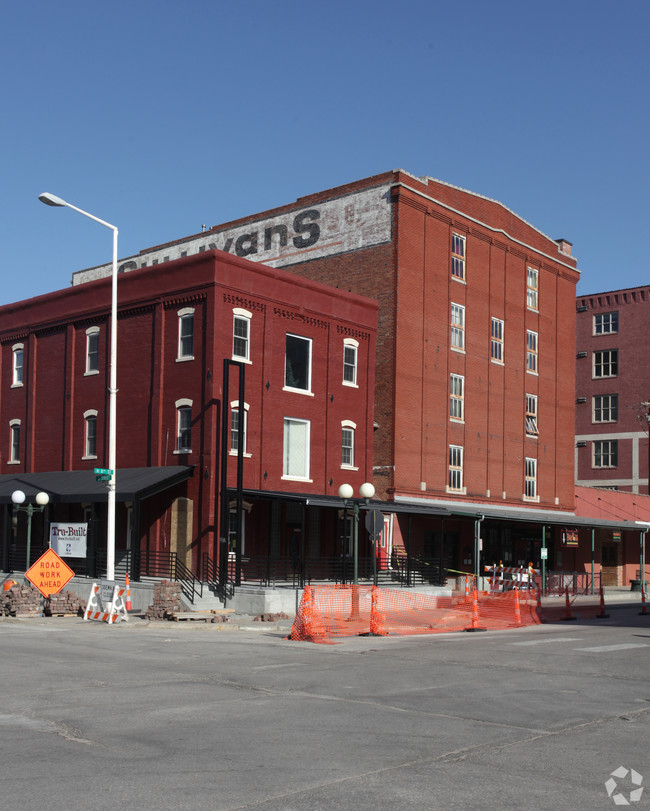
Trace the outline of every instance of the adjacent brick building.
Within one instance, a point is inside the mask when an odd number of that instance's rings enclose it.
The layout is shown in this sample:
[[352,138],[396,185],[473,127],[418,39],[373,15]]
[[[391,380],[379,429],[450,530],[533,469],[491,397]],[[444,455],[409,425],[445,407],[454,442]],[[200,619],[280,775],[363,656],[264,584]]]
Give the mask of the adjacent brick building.
[[648,323],[650,315],[650,287],[638,287],[579,296],[576,302],[576,355],[575,476],[577,484],[648,494],[648,416],[650,412],[650,357],[648,353]]
[[[219,536],[226,537],[238,567],[243,555],[277,559],[335,556],[340,534],[336,523],[338,512],[323,509],[344,479],[357,488],[372,475],[373,393],[377,302],[211,249],[146,270],[120,275],[118,284],[117,443],[117,570],[135,565],[130,552],[176,556],[178,561],[198,573],[207,555],[213,565],[219,555]],[[110,280],[105,278],[0,308],[0,500],[3,504],[2,559],[5,569],[24,567],[26,516],[21,512],[15,537],[11,529],[11,490],[22,487],[30,499],[38,488],[51,494],[45,521],[89,521],[94,527],[86,561],[75,566],[76,571],[101,569],[105,532],[106,485],[95,483],[93,469],[107,467],[110,305]],[[46,544],[40,515],[34,517],[33,558]],[[248,526],[245,533],[233,518],[238,504]]]

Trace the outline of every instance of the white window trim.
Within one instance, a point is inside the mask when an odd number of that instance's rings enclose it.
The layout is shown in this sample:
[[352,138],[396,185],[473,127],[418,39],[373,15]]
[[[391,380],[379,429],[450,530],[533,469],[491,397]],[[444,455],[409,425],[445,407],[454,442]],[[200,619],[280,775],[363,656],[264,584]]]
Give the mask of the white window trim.
[[[233,308],[233,322],[232,320],[233,327],[232,336],[233,340],[232,353],[232,360],[243,363],[252,364],[251,356],[251,338],[252,312],[242,308]],[[235,320],[237,317],[248,321],[247,352],[247,356],[236,355],[234,351],[234,341],[235,337],[234,330]]]
[[[8,465],[20,465],[20,456],[17,458],[13,458],[13,428],[18,427],[20,435],[21,429],[21,419],[13,419],[9,421],[10,431],[10,437],[9,458],[7,462]],[[21,437],[19,435],[19,447]],[[18,451],[20,455],[20,446]]]
[[[535,376],[539,376],[539,333],[533,330],[526,330],[526,343],[525,347],[526,353],[526,373]],[[528,335],[535,335],[535,351],[533,354],[528,347]],[[535,357],[535,369],[531,371],[528,367],[528,357],[529,353]]]
[[[618,393],[612,393],[608,394],[592,395],[592,424],[597,425],[618,423],[618,417],[614,419],[606,419],[596,420],[596,401],[598,397],[603,398],[609,398],[609,403],[608,410],[611,416],[612,406],[612,398],[618,398]],[[618,412],[618,400],[617,402],[617,414]],[[603,410],[601,406],[601,412]]]
[[[23,343],[17,343],[12,346],[12,379],[11,388],[23,387],[24,383],[24,362],[25,358],[24,345]],[[22,354],[21,376],[22,376],[21,381],[16,381],[16,352],[21,350]]]
[[[535,394],[525,393],[525,418],[526,422],[525,429],[525,433],[527,438],[538,440],[539,436],[538,409],[538,396]],[[537,429],[537,433],[532,433],[528,431],[528,422],[529,414],[531,414],[535,421],[535,425]],[[532,398],[535,404],[535,410],[534,414],[528,411],[528,398]]]
[[[252,454],[247,450],[248,446],[248,416],[250,405],[244,401],[244,412],[245,416],[244,423],[244,447],[245,449],[242,455],[245,458],[251,458]],[[234,409],[240,412],[239,401],[230,401],[230,408],[231,414]],[[238,456],[238,450],[233,450],[231,446],[229,450],[229,455],[236,457]]]
[[[449,421],[461,424],[465,423],[464,414],[465,386],[465,376],[454,373],[450,373],[449,384]],[[461,380],[462,392],[462,397],[453,397],[451,390],[451,382],[452,378],[457,378]],[[461,405],[462,417],[456,417],[451,415],[451,405],[452,401],[456,402],[460,402]]]
[[[618,439],[609,439],[605,438],[592,441],[592,469],[597,470],[610,470],[619,468],[618,459]],[[609,451],[608,455],[610,459],[612,455],[611,451],[613,443],[616,443],[617,456],[617,460],[616,464],[596,465],[595,461],[596,455],[596,445],[603,445],[606,441],[609,445]]]
[[[592,355],[592,380],[610,379],[618,377],[618,362],[619,358],[618,353],[618,347],[613,349],[601,350],[593,350]],[[609,361],[609,365],[611,369],[611,353],[616,353],[616,368],[617,366],[616,374],[596,375],[596,357],[598,354],[602,355],[607,352],[610,356]]]
[[[450,275],[452,280],[462,284],[466,284],[467,254],[467,240],[466,235],[463,235],[457,232],[452,232],[451,247],[451,260]],[[453,247],[454,237],[459,238],[463,244],[463,254],[462,259],[463,273],[462,277],[453,274],[453,263],[455,257],[461,258],[458,254],[454,254]]]
[[[90,409],[85,411],[83,415],[84,421],[84,455],[82,456],[82,460],[96,459],[98,454],[90,455],[87,454],[88,444],[88,436],[87,429],[88,423],[87,421],[89,417],[93,417],[97,418],[98,414],[98,411],[94,409]],[[97,436],[96,439],[97,442]]]
[[[539,502],[540,498],[538,484],[538,459],[531,457],[525,457],[524,468],[524,484],[528,481],[534,481],[535,489],[535,496],[528,496],[525,491],[526,487],[524,486],[524,491],[522,495],[522,500],[528,502]],[[528,461],[534,462],[535,474],[534,478],[528,479],[526,475],[526,469]]]
[[[450,310],[449,343],[451,351],[457,352],[462,354],[466,354],[466,319],[465,306],[457,303],[458,302],[450,302]],[[458,327],[452,320],[453,307],[457,307],[462,313],[462,327]],[[453,330],[458,330],[462,338],[462,346],[460,347],[452,345],[452,338]]]
[[[616,313],[618,315],[619,310],[609,310],[604,312],[598,313],[594,313],[592,321],[592,335],[595,337],[603,337],[609,335],[614,335],[619,333],[618,324],[618,319],[617,321],[617,325],[615,330],[610,329],[606,331],[597,332],[596,327],[596,320],[598,317],[602,317],[606,315],[612,316]],[[611,325],[611,317],[610,319],[610,327]]]
[[[491,317],[490,350],[490,359],[492,363],[499,365],[505,365],[505,320],[495,317]],[[499,323],[501,326],[501,338],[500,340],[494,337],[493,332],[493,326],[495,322]],[[501,358],[495,358],[492,354],[492,347],[497,344],[500,348],[501,354]]]
[[[176,420],[175,443],[177,447],[178,444],[179,434],[179,409],[188,407],[191,409],[193,405],[193,400],[186,398],[181,398],[175,401]],[[180,448],[176,447],[172,454],[177,455],[187,454],[192,452],[191,448]]]
[[353,463],[356,461],[356,434],[357,426],[355,422],[348,420],[343,420],[341,423],[341,434],[344,428],[352,430],[352,453],[353,465],[341,463],[341,469],[356,471],[360,468]]
[[[314,392],[312,391],[313,369],[313,339],[294,333],[285,333],[285,352],[284,367],[283,371],[284,379],[283,391],[286,391],[314,397]],[[306,389],[292,387],[286,385],[286,376],[287,372],[286,361],[286,338],[289,336],[293,337],[309,342],[309,371],[308,388]]]
[[100,331],[100,327],[94,326],[86,329],[86,342],[85,365],[85,369],[84,376],[93,376],[99,374],[99,343],[98,346],[98,368],[94,370],[89,370],[88,366],[89,358],[89,335],[99,335]]
[[349,387],[358,388],[358,368],[359,342],[351,338],[345,338],[343,342],[343,371],[345,371],[345,346],[352,347],[355,349],[354,380],[355,381],[350,381],[342,380],[342,385]]
[[[527,266],[526,275],[526,308],[534,312],[539,312],[539,269],[531,266]],[[535,288],[529,285],[529,271],[534,272],[537,284]],[[529,291],[533,292],[535,297],[536,302],[535,306],[531,306],[528,302],[528,297]]]
[[189,355],[181,355],[181,327],[183,322],[183,318],[192,315],[192,323],[193,327],[192,332],[192,345],[194,350],[194,341],[195,337],[194,320],[195,308],[191,307],[187,307],[177,311],[178,323],[177,355],[176,362],[186,362],[195,360],[194,351]]
[[[303,423],[307,425],[306,454],[305,462],[307,470],[310,471],[311,458],[310,457],[311,431],[311,421],[306,419],[293,417],[284,417],[283,424],[283,432],[287,421]],[[291,481],[311,482],[313,481],[310,476],[305,477],[286,475],[283,473],[280,479]],[[284,438],[283,436],[283,457],[282,468],[284,472],[284,455],[285,451]]]
[[452,448],[460,449],[461,453],[461,463],[460,468],[453,468],[460,470],[461,484],[461,488],[452,488],[449,484],[449,475],[451,471],[451,466],[448,458],[447,469],[447,479],[446,492],[452,494],[457,494],[466,495],[466,489],[464,477],[464,446],[463,446],[453,444],[448,446],[448,456]]

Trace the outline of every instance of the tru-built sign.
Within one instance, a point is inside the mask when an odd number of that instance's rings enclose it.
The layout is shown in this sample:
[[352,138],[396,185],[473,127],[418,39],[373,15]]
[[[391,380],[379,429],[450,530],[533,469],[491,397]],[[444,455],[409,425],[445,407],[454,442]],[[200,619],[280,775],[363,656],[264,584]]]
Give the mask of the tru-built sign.
[[[347,252],[388,242],[392,240],[392,212],[390,183],[368,189],[265,219],[251,218],[246,224],[231,228],[218,226],[208,232],[155,249],[147,250],[121,261],[117,268],[120,273],[169,261],[210,250],[218,250],[275,267],[283,267],[304,261]],[[112,264],[75,272],[72,280],[75,285],[112,275]]]

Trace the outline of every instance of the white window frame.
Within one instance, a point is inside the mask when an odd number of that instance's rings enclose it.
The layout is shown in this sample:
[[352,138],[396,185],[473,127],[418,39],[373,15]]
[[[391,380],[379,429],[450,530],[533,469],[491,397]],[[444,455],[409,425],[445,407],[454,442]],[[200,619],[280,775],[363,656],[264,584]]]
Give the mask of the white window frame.
[[[177,312],[178,320],[178,341],[177,362],[191,361],[194,360],[194,338],[195,336],[194,323],[195,308],[191,307],[181,309]],[[187,351],[183,344],[191,339],[191,352]],[[186,324],[191,324],[191,335],[186,334],[185,330]]]
[[[181,398],[175,402],[176,414],[176,448],[173,453],[176,454],[182,454],[191,453],[191,435],[192,413],[193,400],[186,398]],[[187,431],[189,431],[190,445],[181,445],[181,440]],[[189,426],[181,425],[189,413]]]
[[[618,376],[618,349],[608,349],[606,350],[600,350],[592,352],[592,379],[611,378]],[[606,373],[597,373],[599,370]],[[614,367],[614,372],[611,371]]]
[[350,338],[345,338],[343,344],[343,378],[342,383],[344,386],[357,387],[358,350],[359,342]]
[[11,387],[22,387],[24,380],[24,343],[17,343],[12,346],[12,382]]
[[450,320],[450,346],[453,351],[465,352],[465,306],[452,302],[451,301]]
[[460,493],[465,493],[465,488],[463,484],[463,467],[464,447],[456,445],[449,445],[448,462],[448,477],[447,492]]
[[21,426],[21,419],[12,419],[9,424],[10,428],[9,449],[9,455],[8,464],[20,464],[20,458]]
[[594,314],[593,319],[593,335],[596,336],[614,334],[618,333],[619,311],[609,311],[606,312]]
[[[99,374],[99,342],[100,328],[96,326],[86,329],[86,351],[85,376],[95,375]],[[90,345],[96,342],[96,347],[94,348]]]
[[[592,443],[592,469],[613,469],[618,467],[618,440],[614,439],[606,439],[604,440],[594,440]],[[600,459],[600,463],[596,462]]]
[[538,423],[538,399],[537,395],[526,393],[525,398],[526,396],[526,435],[529,437],[533,437],[537,438],[539,436]]
[[[233,308],[233,330],[232,359],[241,362],[251,363],[250,349],[251,331],[252,313],[242,308]],[[245,325],[245,335],[240,334],[242,325]]]
[[[238,456],[237,439],[237,430],[234,424],[234,416],[237,415],[238,421],[240,412],[239,401],[232,401],[230,404],[230,444],[229,455],[234,456]],[[252,457],[247,448],[248,411],[250,407],[248,403],[244,402],[243,413],[244,420],[243,425],[243,456],[248,458]]]
[[456,422],[464,422],[464,376],[452,373],[450,374],[449,395],[449,412],[450,420]]
[[503,365],[504,363],[504,320],[492,316],[491,321],[491,361],[498,364]]
[[526,341],[526,373],[537,375],[538,373],[538,333],[531,330],[527,330]]
[[453,231],[452,233],[451,258],[451,278],[460,282],[465,282],[466,256],[466,237]]
[[356,431],[357,425],[352,421],[344,419],[341,423],[341,468],[349,470],[359,470],[355,465],[355,447]]
[[537,458],[527,457],[525,458],[524,481],[524,491],[523,498],[527,501],[539,501],[539,496],[537,490]]
[[[592,422],[596,424],[605,423],[614,423],[618,421],[618,394],[612,394],[594,395],[592,398]],[[611,415],[614,411],[614,416]],[[600,413],[600,418],[597,417]]]
[[532,267],[528,267],[527,270],[526,289],[527,302],[527,308],[531,310],[538,311],[539,290],[539,269]]
[[[310,468],[310,432],[311,424],[309,420],[299,418],[285,417],[284,421],[283,444],[283,472],[282,479],[287,480],[311,482],[309,474]],[[291,426],[298,426],[300,425],[304,426],[304,456],[298,460],[288,458],[291,451]],[[296,461],[300,462],[299,468],[296,467]]]
[[[97,422],[98,410],[90,409],[84,412],[84,454],[82,459],[97,459]],[[94,452],[91,452],[89,444],[91,437],[89,433],[89,425],[93,422],[95,431],[94,436]]]
[[[285,356],[284,379],[284,390],[305,394],[312,395],[312,339],[293,333],[286,333],[285,338]],[[306,342],[307,346],[307,364],[308,362],[306,388],[288,385],[287,380],[288,369],[287,360],[287,346],[289,339],[293,339]]]

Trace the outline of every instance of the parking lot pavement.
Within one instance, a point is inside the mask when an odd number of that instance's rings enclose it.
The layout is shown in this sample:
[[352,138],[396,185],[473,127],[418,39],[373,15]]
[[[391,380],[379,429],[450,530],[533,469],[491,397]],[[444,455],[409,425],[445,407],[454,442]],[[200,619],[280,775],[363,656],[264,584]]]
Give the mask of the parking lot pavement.
[[[650,662],[650,617],[639,616],[637,604],[612,610],[609,617],[479,634],[444,634],[410,637],[354,637],[326,645],[287,641],[279,628],[225,632],[216,624],[128,622],[112,626],[67,617],[0,621],[3,681],[0,702],[4,807],[35,808],[44,803],[69,809],[228,809],[441,808],[615,808],[615,795],[639,790],[632,777],[641,775],[642,787],[650,783],[648,666]],[[643,794],[636,807],[646,807],[650,799]]]

